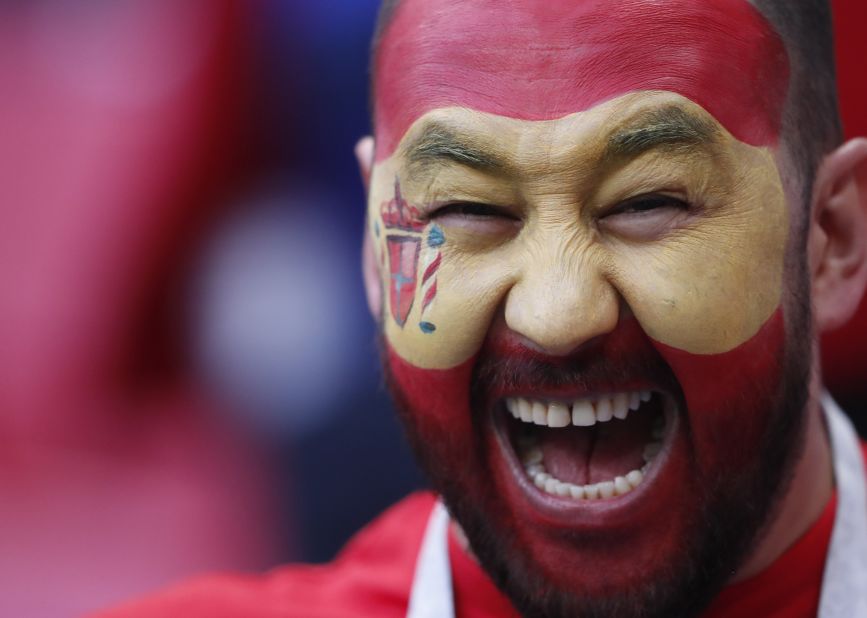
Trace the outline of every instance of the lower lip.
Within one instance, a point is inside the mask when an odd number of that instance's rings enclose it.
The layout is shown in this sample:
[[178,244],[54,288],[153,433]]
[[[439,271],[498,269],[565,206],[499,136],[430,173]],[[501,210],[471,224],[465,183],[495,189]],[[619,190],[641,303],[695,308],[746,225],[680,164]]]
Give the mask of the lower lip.
[[641,484],[626,494],[607,499],[579,500],[547,494],[536,487],[521,464],[508,436],[503,422],[492,422],[498,447],[494,452],[493,469],[502,471],[500,489],[515,500],[515,505],[522,515],[541,524],[578,531],[597,531],[640,525],[650,510],[657,509],[668,500],[677,499],[680,476],[685,470],[685,448],[681,419],[673,402],[666,396],[664,410],[667,430],[661,450],[653,460]]

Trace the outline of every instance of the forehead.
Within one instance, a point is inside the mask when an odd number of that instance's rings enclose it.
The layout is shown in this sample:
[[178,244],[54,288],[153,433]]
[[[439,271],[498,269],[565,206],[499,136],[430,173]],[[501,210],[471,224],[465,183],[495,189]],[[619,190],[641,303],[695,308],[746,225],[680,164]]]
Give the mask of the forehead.
[[763,16],[745,0],[604,0],[403,0],[383,35],[376,60],[375,111],[378,161],[390,156],[410,126],[425,113],[438,108],[457,106],[521,120],[552,120],[583,111],[630,91],[672,91],[702,106],[739,140],[755,146],[773,145],[777,141],[788,82],[788,63],[783,42]]

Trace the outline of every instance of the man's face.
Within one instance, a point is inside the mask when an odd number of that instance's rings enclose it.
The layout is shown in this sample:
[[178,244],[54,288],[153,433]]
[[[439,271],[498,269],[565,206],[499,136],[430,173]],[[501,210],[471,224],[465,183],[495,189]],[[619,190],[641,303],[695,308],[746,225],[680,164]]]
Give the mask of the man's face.
[[736,568],[779,493],[799,442],[805,366],[809,366],[809,345],[796,345],[786,334],[805,327],[806,310],[785,300],[804,286],[785,277],[790,215],[775,157],[789,70],[783,45],[768,23],[744,0],[481,2],[405,0],[385,34],[376,70],[377,149],[369,196],[369,231],[376,247],[384,298],[384,358],[391,385],[416,450],[486,568],[526,612],[667,612],[692,610]]

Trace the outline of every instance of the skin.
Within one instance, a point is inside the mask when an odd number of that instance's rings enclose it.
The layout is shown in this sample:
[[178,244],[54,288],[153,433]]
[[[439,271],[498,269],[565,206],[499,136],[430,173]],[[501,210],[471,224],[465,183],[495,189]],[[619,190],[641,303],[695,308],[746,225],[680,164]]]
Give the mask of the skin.
[[[705,490],[712,475],[748,480],[763,471],[762,436],[785,423],[787,413],[803,419],[781,457],[765,524],[731,579],[747,577],[766,567],[813,523],[833,490],[829,451],[817,399],[822,384],[815,361],[809,368],[809,397],[791,411],[782,403],[792,372],[785,359],[806,355],[795,343],[811,325],[799,323],[798,299],[808,292],[796,272],[809,278],[815,330],[836,326],[853,313],[865,284],[864,173],[867,145],[853,141],[828,156],[819,173],[810,212],[807,260],[799,251],[797,186],[771,123],[757,131],[739,120],[738,110],[699,104],[709,93],[688,87],[701,76],[689,73],[676,91],[661,91],[624,79],[602,100],[579,101],[572,113],[535,107],[543,97],[516,102],[516,110],[486,110],[478,97],[442,102],[434,92],[408,97],[411,109],[393,113],[389,84],[378,90],[377,143],[363,141],[357,150],[369,191],[369,230],[364,257],[366,289],[373,313],[383,322],[387,366],[406,419],[447,488],[474,497],[521,567],[538,574],[553,587],[601,597],[611,588],[629,590],[677,561],[693,531],[689,522],[699,516],[688,497]],[[651,386],[670,393],[680,401],[680,425],[664,470],[633,497],[593,504],[565,505],[528,492],[509,467],[488,414],[502,396],[531,394],[541,399]],[[421,314],[423,302],[415,302],[403,326],[390,317],[388,295],[392,266],[384,256],[389,236],[407,235],[382,218],[382,205],[395,199],[396,180],[422,242],[435,224],[444,234],[435,300]],[[489,358],[541,361],[553,367],[580,357],[590,379],[555,388],[538,382],[511,388],[474,381],[474,371]],[[659,109],[708,129],[697,139],[687,139],[612,158],[607,152],[615,136],[652,125]],[[768,96],[761,102],[759,116],[779,119],[781,111]],[[648,359],[649,376],[627,369],[634,358]],[[443,157],[442,134],[462,146]],[[758,51],[759,65],[779,62],[775,54]],[[414,327],[423,319],[437,325],[433,333]],[[601,546],[575,541],[577,535],[606,541]],[[744,79],[719,69],[719,82]],[[630,2],[625,10],[646,11],[646,2]],[[454,56],[466,64],[472,52]],[[456,35],[452,49],[467,42]]]
[[[376,60],[375,107],[377,161],[389,157],[409,126],[426,112],[455,104],[505,117],[536,121],[557,119],[633,90],[663,90],[678,93],[705,107],[741,141],[755,146],[775,141],[789,72],[783,43],[754,9],[743,0],[705,0],[699,4],[685,0],[634,0],[614,6],[606,0],[584,0],[579,3],[556,0],[542,4],[521,0],[506,5],[490,0],[460,3],[441,0],[429,3],[403,2],[394,16]],[[742,80],[765,83],[766,89],[742,89]]]
[[[505,318],[508,326],[548,352],[563,356],[587,340],[611,330],[617,322],[621,296],[653,339],[693,354],[720,354],[750,339],[779,307],[787,217],[781,182],[770,153],[738,142],[697,105],[669,92],[629,95],[560,120],[531,123],[449,107],[427,113],[408,131],[397,154],[377,165],[372,177],[370,219],[390,234],[375,206],[392,198],[394,177],[400,177],[403,196],[417,207],[420,224],[435,222],[446,232],[439,278],[448,283],[430,317],[442,327],[432,336],[389,320],[385,324],[387,338],[401,356],[418,367],[443,369],[460,365],[476,351],[506,287]],[[673,107],[710,123],[715,132],[706,143],[655,149],[633,158],[608,161],[604,154],[613,134],[645,127],[647,111]],[[485,172],[448,161],[412,164],[410,151],[424,130],[444,125],[487,152],[502,152],[503,171]],[[633,198],[656,193],[672,201],[644,214],[616,211]],[[456,202],[501,205],[487,216],[467,216],[441,208]],[[732,312],[726,300],[745,288],[756,291],[741,311]],[[692,213],[674,206],[674,199],[703,204]],[[474,277],[460,277],[460,271],[472,266]],[[720,253],[732,256],[726,261],[715,259]]]

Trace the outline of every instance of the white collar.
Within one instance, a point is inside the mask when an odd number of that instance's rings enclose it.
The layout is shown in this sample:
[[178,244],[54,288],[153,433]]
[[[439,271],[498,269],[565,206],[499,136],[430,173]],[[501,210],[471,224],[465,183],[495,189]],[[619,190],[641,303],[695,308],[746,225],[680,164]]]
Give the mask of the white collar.
[[[833,455],[833,465],[837,488],[837,507],[831,541],[825,566],[819,612],[819,618],[850,618],[867,615],[867,500],[865,486],[864,460],[857,435],[851,422],[827,393],[822,402],[826,415]],[[406,618],[454,618],[455,614],[448,550],[448,534],[449,516],[443,504],[438,500],[431,513],[417,561]]]
[[452,589],[451,572],[448,553],[448,536],[449,514],[441,501],[437,501],[430,516],[417,560],[407,614],[407,618],[454,618],[455,614]]
[[819,618],[849,618],[857,616],[867,616],[867,498],[865,494],[865,479],[863,455],[857,435],[849,419],[827,393],[823,398],[823,407],[826,413],[834,464],[834,471],[837,487],[837,507],[831,541],[826,561],[819,612]]

